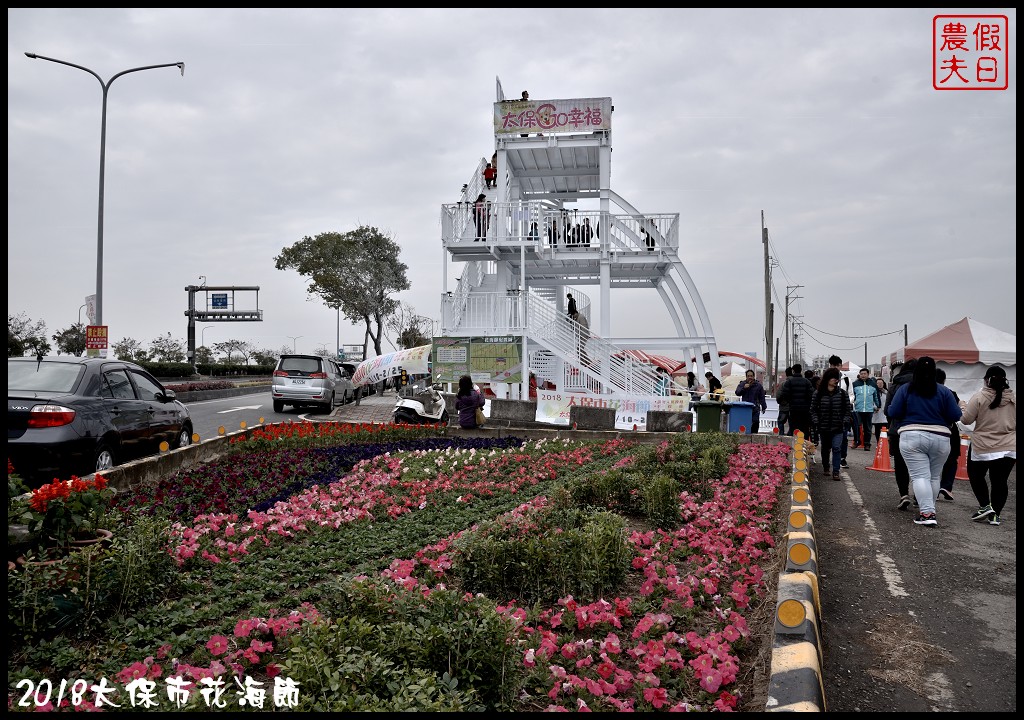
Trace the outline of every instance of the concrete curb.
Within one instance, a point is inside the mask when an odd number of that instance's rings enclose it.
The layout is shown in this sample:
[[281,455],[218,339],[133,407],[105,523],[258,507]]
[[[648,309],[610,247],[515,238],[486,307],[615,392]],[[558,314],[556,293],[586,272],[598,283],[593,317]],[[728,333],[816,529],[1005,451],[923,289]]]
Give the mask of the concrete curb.
[[808,479],[808,455],[814,451],[800,436],[794,443],[794,465],[790,490],[790,506],[787,522],[785,570],[779,578],[770,676],[766,712],[826,712],[822,674],[821,609],[812,504]]

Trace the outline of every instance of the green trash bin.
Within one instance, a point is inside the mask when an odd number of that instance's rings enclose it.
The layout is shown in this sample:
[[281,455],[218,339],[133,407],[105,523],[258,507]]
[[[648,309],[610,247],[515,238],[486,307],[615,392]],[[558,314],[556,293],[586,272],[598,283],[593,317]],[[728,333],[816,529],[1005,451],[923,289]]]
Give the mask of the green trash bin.
[[704,432],[719,431],[721,428],[721,416],[723,409],[723,403],[715,401],[699,401],[692,404],[696,414],[696,432]]

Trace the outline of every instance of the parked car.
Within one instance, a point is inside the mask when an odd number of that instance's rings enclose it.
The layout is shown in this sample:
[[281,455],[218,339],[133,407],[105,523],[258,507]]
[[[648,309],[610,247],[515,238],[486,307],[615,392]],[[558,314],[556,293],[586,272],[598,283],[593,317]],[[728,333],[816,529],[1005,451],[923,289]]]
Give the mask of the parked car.
[[8,358],[8,458],[17,473],[33,486],[75,475],[85,475],[108,469],[124,461],[158,453],[163,441],[172,449],[192,444],[193,426],[188,409],[143,368],[131,362],[102,358],[85,358],[69,356]]
[[366,386],[355,387],[352,383],[351,380],[355,373],[358,364],[346,362],[338,362],[339,366],[341,367],[348,382],[347,387],[351,394],[346,398],[346,402],[354,400],[358,405],[362,397],[368,396],[368,390]]
[[313,407],[329,414],[344,398],[345,389],[343,385],[342,370],[334,360],[315,355],[288,354],[280,357],[272,377],[272,392],[273,408],[275,412],[282,413],[286,404],[296,408]]

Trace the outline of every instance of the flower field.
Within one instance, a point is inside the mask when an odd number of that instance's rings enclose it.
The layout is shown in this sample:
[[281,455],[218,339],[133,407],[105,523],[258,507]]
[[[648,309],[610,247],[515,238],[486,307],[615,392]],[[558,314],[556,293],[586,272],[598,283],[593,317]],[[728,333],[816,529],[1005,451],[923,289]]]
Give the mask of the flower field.
[[[763,659],[778,568],[778,502],[791,460],[786,445],[743,445],[720,433],[681,434],[670,442],[533,440],[447,437],[433,429],[323,424],[271,426],[234,445],[227,456],[116,497],[114,546],[77,553],[75,580],[57,587],[45,573],[9,575],[9,709],[387,711],[756,711],[755,669]],[[57,697],[62,679],[69,691]]]

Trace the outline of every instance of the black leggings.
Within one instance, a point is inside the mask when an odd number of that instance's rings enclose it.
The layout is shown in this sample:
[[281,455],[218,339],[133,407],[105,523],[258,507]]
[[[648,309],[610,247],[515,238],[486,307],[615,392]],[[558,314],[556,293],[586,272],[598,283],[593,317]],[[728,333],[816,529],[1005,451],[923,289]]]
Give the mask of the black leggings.
[[[971,485],[981,508],[990,504],[997,515],[1001,513],[1008,496],[1008,477],[1015,465],[1015,459],[1007,457],[984,461],[974,460],[969,453],[967,460],[967,470]],[[991,495],[985,477],[987,472],[991,480]]]

